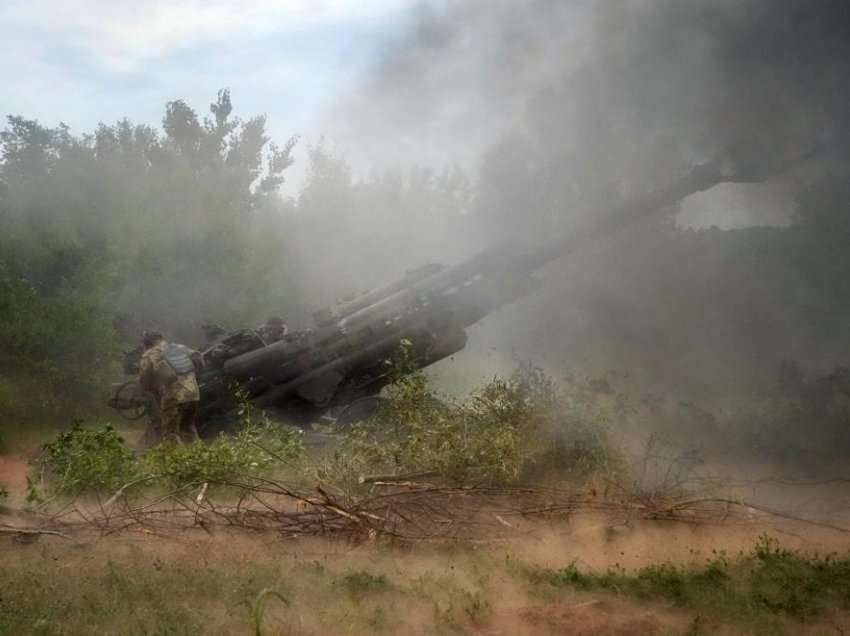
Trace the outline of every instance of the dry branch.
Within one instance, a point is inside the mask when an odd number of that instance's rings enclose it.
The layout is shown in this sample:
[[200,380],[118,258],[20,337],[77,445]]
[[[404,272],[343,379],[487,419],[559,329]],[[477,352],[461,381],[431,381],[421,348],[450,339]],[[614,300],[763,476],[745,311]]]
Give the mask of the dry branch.
[[[363,539],[383,537],[407,541],[467,541],[500,540],[528,532],[535,520],[558,521],[581,513],[607,517],[614,523],[644,519],[699,524],[752,520],[753,510],[765,517],[781,518],[849,533],[850,529],[783,513],[744,501],[719,497],[650,499],[622,495],[613,499],[586,492],[532,487],[502,487],[489,485],[457,486],[375,480],[372,485],[382,484],[380,492],[354,496],[335,495],[320,487],[311,493],[282,482],[260,478],[247,478],[237,482],[218,484],[192,484],[131,507],[126,497],[111,497],[105,506],[86,507],[77,501],[75,515],[43,516],[37,528],[14,528],[0,524],[3,533],[41,533],[69,537],[69,532],[90,530],[109,535],[135,528],[156,535],[167,535],[199,528],[209,533],[216,527],[274,531],[286,536],[344,536]],[[210,500],[214,486],[226,486],[233,492],[230,503]]]
[[58,536],[67,539],[73,538],[69,535],[56,530],[35,528],[22,528],[9,526],[5,525],[0,525],[0,534],[10,534],[19,536],[24,535],[43,535]]

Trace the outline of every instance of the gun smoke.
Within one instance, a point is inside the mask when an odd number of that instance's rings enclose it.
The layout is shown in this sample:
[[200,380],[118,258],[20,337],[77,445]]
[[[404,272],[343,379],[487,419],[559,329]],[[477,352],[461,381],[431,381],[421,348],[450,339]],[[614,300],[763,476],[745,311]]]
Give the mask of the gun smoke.
[[[536,359],[555,369],[604,372],[613,368],[629,369],[645,386],[704,394],[764,386],[779,361],[792,358],[820,371],[844,360],[844,331],[811,324],[812,307],[793,306],[777,287],[806,275],[791,267],[767,266],[753,254],[759,243],[785,240],[778,228],[742,229],[736,232],[691,231],[681,226],[782,226],[798,220],[798,198],[834,175],[846,174],[850,11],[844,2],[748,1],[557,2],[550,0],[480,2],[421,3],[406,35],[387,42],[385,55],[361,89],[333,111],[333,120],[354,161],[395,166],[409,157],[457,162],[478,176],[469,211],[443,239],[456,253],[519,238],[533,243],[570,231],[584,215],[601,213],[629,197],[661,187],[688,168],[740,144],[758,147],[765,156],[802,153],[817,145],[822,151],[816,160],[763,184],[724,186],[686,201],[664,221],[594,245],[548,269],[544,290],[512,310],[487,319],[470,345],[480,353]],[[826,293],[815,302],[824,310],[836,301]]]

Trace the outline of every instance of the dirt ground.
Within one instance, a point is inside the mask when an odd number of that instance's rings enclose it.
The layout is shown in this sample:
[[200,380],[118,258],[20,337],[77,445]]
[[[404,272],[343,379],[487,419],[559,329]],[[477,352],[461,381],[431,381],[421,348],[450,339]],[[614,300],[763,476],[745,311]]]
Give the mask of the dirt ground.
[[567,524],[540,527],[535,533],[506,543],[465,546],[400,546],[315,539],[283,539],[275,535],[222,531],[167,537],[132,531],[117,537],[64,539],[46,536],[30,542],[0,537],[3,565],[0,578],[0,634],[36,633],[45,634],[125,633],[144,634],[481,634],[571,634],[594,635],[689,634],[841,634],[850,629],[850,613],[833,612],[809,621],[780,620],[764,625],[701,614],[695,610],[655,601],[639,601],[608,591],[542,590],[531,585],[521,573],[527,567],[559,568],[574,562],[589,570],[621,566],[628,569],[661,562],[698,563],[722,550],[731,555],[748,550],[764,532],[779,537],[789,549],[847,552],[850,541],[843,533],[786,522],[777,525],[741,524],[700,527],[648,522],[613,528],[601,519],[579,518]]
[[[850,632],[850,611],[834,609],[804,621],[783,617],[755,621],[650,599],[639,600],[615,590],[583,591],[572,588],[552,589],[531,584],[523,573],[530,568],[560,569],[573,564],[584,570],[633,569],[662,563],[702,564],[718,554],[736,555],[748,552],[762,536],[773,536],[786,548],[808,553],[850,553],[850,533],[782,517],[768,523],[754,513],[753,518],[699,525],[645,521],[624,522],[586,515],[551,524],[542,523],[513,540],[463,545],[403,545],[310,538],[285,539],[274,533],[200,529],[171,536],[158,536],[136,529],[115,536],[31,537],[0,535],[0,634],[292,634],[329,636],[339,634],[461,634],[504,635],[569,634],[595,636],[730,634],[844,634]],[[763,466],[729,479],[728,493],[782,509],[789,514],[849,527],[850,496],[842,479],[818,484],[777,478],[773,467]],[[12,505],[20,505],[29,465],[25,456],[0,456],[0,480],[13,490]],[[729,475],[735,472],[718,464],[716,471]]]

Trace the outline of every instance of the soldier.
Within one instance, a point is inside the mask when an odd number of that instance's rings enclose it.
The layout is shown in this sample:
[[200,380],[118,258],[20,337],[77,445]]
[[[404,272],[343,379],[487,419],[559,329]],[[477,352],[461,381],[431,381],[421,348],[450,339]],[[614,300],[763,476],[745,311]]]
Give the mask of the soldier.
[[216,343],[222,339],[227,335],[227,331],[218,324],[207,322],[201,326],[206,342],[211,345]]
[[198,353],[183,345],[166,342],[162,335],[155,331],[146,331],[143,337],[144,352],[139,367],[139,383],[143,390],[152,392],[159,399],[161,414],[161,426],[163,439],[174,441],[192,441],[199,438],[196,426],[200,396],[196,375],[203,367],[202,359]]
[[288,334],[288,327],[286,323],[281,317],[273,316],[268,319],[265,324],[256,329],[266,345],[283,340]]

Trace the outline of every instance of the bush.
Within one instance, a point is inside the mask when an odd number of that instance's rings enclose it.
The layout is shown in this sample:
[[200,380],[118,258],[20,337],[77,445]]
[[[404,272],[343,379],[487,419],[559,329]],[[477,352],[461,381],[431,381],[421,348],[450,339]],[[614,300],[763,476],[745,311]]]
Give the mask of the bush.
[[[84,428],[83,423],[77,420],[70,430],[62,433],[52,442],[45,445],[43,454],[38,462],[49,477],[52,494],[74,496],[87,492],[100,493],[114,490],[140,476],[132,453],[121,436],[108,424],[99,429]],[[29,499],[38,499],[40,494],[34,483],[30,482]]]
[[613,423],[621,424],[630,409],[621,396],[614,392],[605,380],[566,377],[559,386],[540,369],[525,363],[515,371],[509,382],[514,388],[514,394],[527,404],[534,424],[532,454],[528,457],[525,472],[527,477],[533,472],[538,475],[553,471],[581,478],[600,472],[618,471],[622,460],[609,441],[608,427]]
[[447,404],[439,402],[415,384],[398,387],[380,415],[353,429],[340,452],[365,457],[366,463],[376,468],[405,472],[433,470],[458,481],[486,479],[500,481],[507,481],[517,478],[523,464],[525,450],[522,411],[512,409],[510,392],[508,384],[494,383],[468,404]]
[[53,496],[77,496],[83,494],[113,493],[123,486],[135,482],[149,486],[164,485],[175,487],[204,482],[225,483],[244,477],[259,476],[298,458],[304,452],[300,431],[276,426],[269,422],[247,425],[233,437],[221,436],[208,443],[200,440],[190,444],[162,443],[151,449],[140,458],[135,457],[124,441],[109,424],[99,429],[87,429],[78,421],[70,431],[62,433],[52,442],[46,445],[42,456],[38,461],[43,480],[28,479],[28,500],[37,502],[44,498],[43,487]]
[[429,388],[424,375],[420,371],[407,372],[405,363],[409,353],[403,342],[397,369],[401,369],[389,391],[388,399],[376,416],[353,428],[337,455],[338,461],[356,459],[373,469],[404,473],[431,471],[458,482],[514,482],[531,473],[566,468],[575,474],[585,475],[606,466],[611,456],[602,419],[587,409],[587,400],[559,392],[552,381],[536,368],[522,367],[509,379],[496,378],[465,401],[439,400]]
[[205,482],[222,483],[233,481],[242,477],[257,476],[268,472],[300,457],[303,452],[303,442],[300,431],[266,422],[262,424],[251,424],[244,427],[234,437],[220,436],[211,442],[197,441],[189,444],[163,443],[149,450],[142,460],[145,471],[172,486],[180,487],[188,484]]

